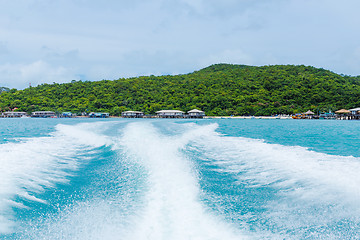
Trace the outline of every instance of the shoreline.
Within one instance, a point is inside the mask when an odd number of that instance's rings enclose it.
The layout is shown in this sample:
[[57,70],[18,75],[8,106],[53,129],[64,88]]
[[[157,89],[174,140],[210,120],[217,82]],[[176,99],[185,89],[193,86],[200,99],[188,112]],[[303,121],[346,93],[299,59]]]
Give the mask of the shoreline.
[[282,117],[276,116],[205,116],[204,119],[294,119],[290,116],[280,116]]
[[291,116],[206,116],[199,118],[195,118],[177,117],[173,118],[159,117],[151,116],[153,117],[147,117],[147,116],[135,118],[135,117],[110,116],[106,117],[92,117],[84,116],[62,117],[4,117],[0,116],[0,119],[24,119],[22,118],[29,119],[42,119],[46,118],[55,119],[88,119],[86,118],[93,119],[104,119],[108,118],[113,119],[188,119],[192,120],[207,119],[205,120],[212,119],[239,119],[243,120],[248,119],[250,120],[255,119],[276,120],[290,120],[288,119],[295,120],[359,120],[357,119],[335,118],[326,118],[328,119],[320,118],[301,118],[296,119]]

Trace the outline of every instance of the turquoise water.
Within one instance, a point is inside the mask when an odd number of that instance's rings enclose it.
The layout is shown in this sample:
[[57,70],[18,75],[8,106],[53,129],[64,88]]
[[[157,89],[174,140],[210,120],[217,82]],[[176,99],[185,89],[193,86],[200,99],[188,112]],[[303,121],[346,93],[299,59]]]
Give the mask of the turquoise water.
[[360,121],[292,120],[251,120],[229,119],[179,120],[71,119],[0,119],[0,239],[360,239],[360,150]]

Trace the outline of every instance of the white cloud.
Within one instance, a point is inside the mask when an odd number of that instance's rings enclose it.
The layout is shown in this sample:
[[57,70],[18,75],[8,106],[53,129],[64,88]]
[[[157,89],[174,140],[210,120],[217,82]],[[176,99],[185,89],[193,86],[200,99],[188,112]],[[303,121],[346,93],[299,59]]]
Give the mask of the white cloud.
[[57,82],[57,83],[68,82],[72,80],[72,79],[76,79],[76,75],[72,71],[61,66],[53,66],[43,61],[37,61],[27,64],[5,64],[0,66],[1,86],[3,81],[5,83],[11,84],[11,87],[18,88],[23,88],[25,84],[31,83],[32,86],[35,86],[39,84]]
[[358,47],[360,16],[358,12],[360,1],[352,0],[343,1],[327,0],[206,0],[140,0],[126,1],[64,0],[58,1],[36,0],[26,0],[4,1],[0,0],[0,65],[1,71],[0,86],[23,88],[33,81],[45,82],[70,81],[74,79],[92,80],[113,79],[125,76],[134,76],[151,74],[187,73],[208,65],[223,62],[258,65],[279,64],[304,64],[327,68],[333,71],[357,76],[360,72],[349,59],[355,59],[354,49]]

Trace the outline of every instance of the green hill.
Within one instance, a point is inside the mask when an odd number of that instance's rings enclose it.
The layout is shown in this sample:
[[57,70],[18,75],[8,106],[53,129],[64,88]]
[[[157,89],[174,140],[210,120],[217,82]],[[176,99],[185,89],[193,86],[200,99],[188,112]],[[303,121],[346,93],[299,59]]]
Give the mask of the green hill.
[[123,110],[138,110],[150,114],[162,109],[179,109],[185,111],[195,108],[202,109],[209,115],[258,115],[289,114],[311,110],[316,112],[356,107],[360,107],[360,77],[342,76],[327,70],[306,66],[281,65],[257,67],[242,65],[217,64],[189,74],[170,76],[151,76],[112,80],[104,80],[95,82],[85,81],[75,81],[63,84],[44,84],[22,90],[3,91],[0,96],[0,107],[2,112],[16,107],[20,111],[51,110],[59,112],[65,111],[78,112],[106,111],[113,115],[120,115]]

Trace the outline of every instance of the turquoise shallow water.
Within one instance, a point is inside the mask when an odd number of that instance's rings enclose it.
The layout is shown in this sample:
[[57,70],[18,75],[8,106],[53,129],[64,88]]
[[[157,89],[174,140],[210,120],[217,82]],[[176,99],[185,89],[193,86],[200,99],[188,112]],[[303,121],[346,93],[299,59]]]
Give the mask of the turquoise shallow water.
[[247,120],[231,119],[185,120],[67,119],[0,119],[0,239],[358,239],[360,235],[360,174],[360,121],[286,120]]

